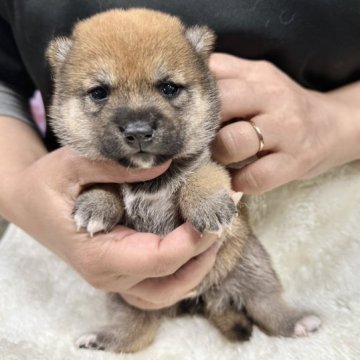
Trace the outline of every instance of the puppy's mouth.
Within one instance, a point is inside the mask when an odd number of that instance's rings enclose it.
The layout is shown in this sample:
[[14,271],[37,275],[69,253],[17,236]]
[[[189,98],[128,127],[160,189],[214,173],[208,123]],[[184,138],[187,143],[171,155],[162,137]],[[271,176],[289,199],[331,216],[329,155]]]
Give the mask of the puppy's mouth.
[[129,158],[130,162],[136,167],[143,168],[148,168],[153,167],[157,156],[151,153],[142,150],[137,153],[133,155]]
[[144,151],[140,151],[136,153],[126,157],[118,158],[117,161],[122,165],[127,167],[136,168],[141,168],[145,169],[157,166],[175,157],[171,154],[156,154]]
[[[104,135],[99,139],[100,143],[100,152],[105,157],[116,161],[123,166],[135,168],[147,168],[154,167],[179,156],[184,150],[185,143],[184,138],[184,133],[177,131],[170,121],[161,126],[159,125],[155,130],[147,128],[136,123],[128,125],[126,129],[121,128],[119,132],[111,122],[106,129]],[[130,125],[134,125],[132,128]]]

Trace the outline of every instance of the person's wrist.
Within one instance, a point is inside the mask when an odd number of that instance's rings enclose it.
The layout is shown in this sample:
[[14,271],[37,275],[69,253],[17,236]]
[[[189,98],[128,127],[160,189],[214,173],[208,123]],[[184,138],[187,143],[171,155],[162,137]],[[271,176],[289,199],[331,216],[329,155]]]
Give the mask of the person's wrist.
[[337,96],[337,92],[330,92],[323,95],[329,105],[328,110],[329,114],[328,116],[333,118],[337,125],[334,130],[336,139],[336,142],[329,157],[333,159],[335,166],[344,164],[360,158],[360,103],[354,103],[341,96]]

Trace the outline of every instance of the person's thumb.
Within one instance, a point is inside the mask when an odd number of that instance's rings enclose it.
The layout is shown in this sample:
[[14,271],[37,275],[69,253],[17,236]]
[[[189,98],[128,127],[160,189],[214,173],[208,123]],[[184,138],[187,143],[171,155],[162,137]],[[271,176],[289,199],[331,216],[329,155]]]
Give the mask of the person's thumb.
[[80,155],[69,147],[65,146],[49,154],[46,158],[49,163],[48,165],[55,168],[53,174],[61,174],[62,179],[67,178],[83,187],[88,184],[101,183],[115,183],[138,182],[149,180],[157,177],[166,171],[170,165],[170,161],[155,167],[147,169],[128,168],[109,160],[90,160]]

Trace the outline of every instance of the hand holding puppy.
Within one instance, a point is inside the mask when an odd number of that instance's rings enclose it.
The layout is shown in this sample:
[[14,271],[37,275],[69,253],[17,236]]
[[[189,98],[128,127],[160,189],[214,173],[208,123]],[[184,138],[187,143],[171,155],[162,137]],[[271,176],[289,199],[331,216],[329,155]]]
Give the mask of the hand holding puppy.
[[[113,182],[134,182],[146,180],[156,177],[166,170],[170,163],[146,170],[124,168],[114,163],[89,161],[66,147],[42,157],[30,165],[12,172],[3,177],[1,185],[6,190],[1,193],[2,212],[5,217],[19,226],[68,263],[92,285],[107,291],[121,292],[128,301],[140,307],[157,308],[171,305],[181,299],[198,284],[211,268],[215,260],[217,248],[214,244],[217,237],[209,235],[203,237],[188,224],[183,225],[162,239],[156,235],[148,233],[138,233],[133,230],[119,226],[110,233],[102,233],[91,239],[86,232],[77,232],[71,213],[75,200],[82,189],[94,183]],[[10,124],[30,130],[27,125],[10,120]]]
[[233,188],[246,193],[257,193],[267,191],[293,180],[313,177],[333,167],[360,158],[360,114],[355,88],[360,88],[359,84],[354,84],[329,93],[322,93],[302,88],[272,64],[264,61],[251,61],[224,54],[212,54],[209,64],[217,79],[221,98],[223,127],[218,133],[213,149],[215,158],[221,163],[226,165],[242,161],[255,155],[259,150],[259,140],[256,131],[249,121],[230,121],[236,119],[251,119],[261,132],[264,139],[264,147],[258,155],[258,160],[242,169],[233,172]]

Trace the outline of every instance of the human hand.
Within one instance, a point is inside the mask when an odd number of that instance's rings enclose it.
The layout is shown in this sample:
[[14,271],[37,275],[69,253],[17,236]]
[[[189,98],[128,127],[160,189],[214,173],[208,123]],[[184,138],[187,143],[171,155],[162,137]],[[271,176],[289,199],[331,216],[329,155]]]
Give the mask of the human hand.
[[334,93],[321,93],[303,88],[270,63],[263,61],[251,61],[224,54],[216,53],[210,59],[210,67],[217,79],[221,100],[221,109],[222,127],[219,131],[213,145],[213,156],[219,162],[226,165],[239,162],[257,154],[259,147],[259,140],[255,130],[248,121],[242,121],[238,119],[251,119],[260,130],[264,139],[264,147],[257,160],[241,169],[233,171],[233,188],[247,193],[260,193],[274,188],[293,180],[313,177],[330,168],[358,158],[360,153],[359,146],[360,125],[359,112],[354,116],[354,104],[358,107],[359,99],[353,101],[352,106]]
[[75,200],[83,188],[94,183],[115,183],[144,181],[158,176],[167,169],[170,163],[148,170],[124,168],[112,162],[96,162],[81,157],[68,148],[64,147],[42,157],[31,165],[10,174],[1,180],[1,198],[3,215],[9,220],[16,224],[68,263],[94,287],[108,291],[121,293],[128,302],[143,308],[159,308],[169,306],[187,296],[192,289],[197,286],[214,264],[217,250],[216,236],[212,235],[201,236],[191,225],[186,223],[163,238],[153,234],[137,232],[119,225],[110,233],[101,233],[91,238],[86,231],[78,232],[71,214]]

